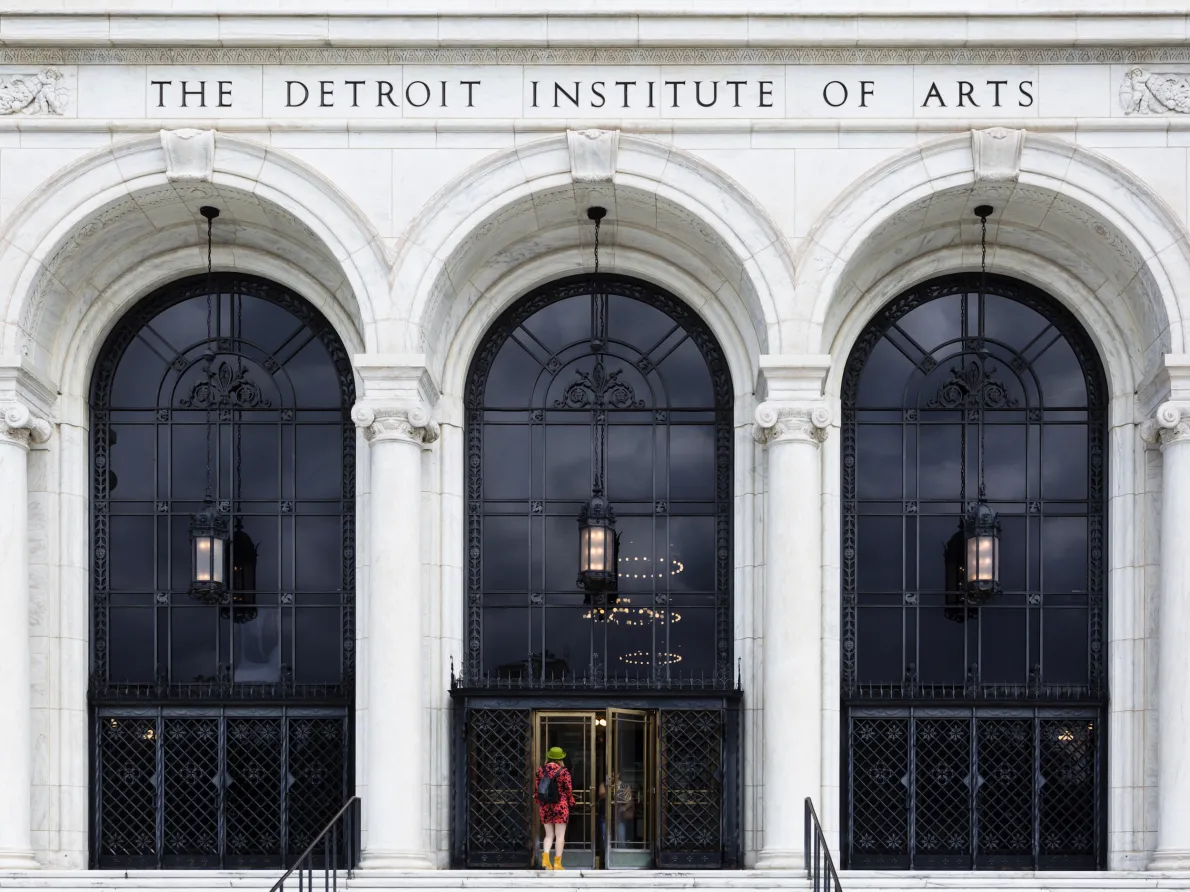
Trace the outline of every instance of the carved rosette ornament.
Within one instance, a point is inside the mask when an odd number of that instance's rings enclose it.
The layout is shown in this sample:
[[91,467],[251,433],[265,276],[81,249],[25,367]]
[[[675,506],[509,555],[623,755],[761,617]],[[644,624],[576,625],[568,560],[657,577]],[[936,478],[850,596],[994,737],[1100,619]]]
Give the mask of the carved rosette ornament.
[[825,440],[831,419],[829,408],[823,405],[786,404],[765,402],[756,407],[754,415],[754,439],[763,446],[776,442],[801,442],[817,445]]
[[418,445],[427,446],[436,441],[440,434],[439,424],[431,420],[430,410],[423,405],[408,405],[380,406],[357,403],[352,410],[352,418],[356,425],[361,428],[369,442],[393,440],[407,441]]
[[1166,402],[1158,407],[1153,417],[1142,424],[1140,431],[1142,439],[1148,444],[1161,447],[1190,440],[1190,403]]
[[0,439],[27,448],[31,443],[40,444],[48,441],[53,431],[53,425],[47,420],[34,416],[28,407],[20,403],[10,403],[3,406],[3,425],[0,429]]

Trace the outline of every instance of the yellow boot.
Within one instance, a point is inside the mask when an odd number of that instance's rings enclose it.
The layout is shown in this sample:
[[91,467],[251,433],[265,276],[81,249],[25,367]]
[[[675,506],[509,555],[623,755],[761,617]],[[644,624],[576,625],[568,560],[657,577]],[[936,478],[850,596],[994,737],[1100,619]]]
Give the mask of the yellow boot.
[[565,869],[562,863],[562,859],[559,857],[555,857],[554,865],[553,870],[560,871]]
[[550,854],[547,852],[543,852],[541,856],[541,865],[542,869],[549,870],[553,869],[550,858]]

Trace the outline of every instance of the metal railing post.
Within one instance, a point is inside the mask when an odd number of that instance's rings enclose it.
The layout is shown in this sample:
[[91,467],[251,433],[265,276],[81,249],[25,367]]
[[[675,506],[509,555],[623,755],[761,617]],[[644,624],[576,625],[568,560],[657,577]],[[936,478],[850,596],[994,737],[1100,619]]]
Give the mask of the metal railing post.
[[804,861],[807,878],[812,881],[812,892],[841,892],[838,875],[823,831],[810,797],[806,797],[804,801],[805,818],[804,825]]
[[[352,796],[338,811],[287,871],[272,887],[270,892],[283,892],[287,880],[296,872],[298,883],[298,892],[314,892],[315,849],[321,844],[323,849],[324,892],[338,892],[338,872],[341,868],[340,861],[350,877],[357,863],[359,847],[359,831],[360,797]],[[340,823],[342,823],[342,846],[340,846]],[[344,857],[340,859],[341,850]]]

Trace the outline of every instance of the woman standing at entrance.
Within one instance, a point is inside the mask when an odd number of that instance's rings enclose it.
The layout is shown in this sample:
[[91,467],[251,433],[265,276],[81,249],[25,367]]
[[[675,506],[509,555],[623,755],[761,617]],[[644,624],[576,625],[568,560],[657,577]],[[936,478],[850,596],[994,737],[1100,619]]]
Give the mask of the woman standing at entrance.
[[[571,773],[562,763],[567,754],[559,747],[554,746],[547,751],[545,764],[537,768],[535,775],[534,800],[538,804],[540,817],[544,832],[544,840],[541,861],[543,869],[564,870],[562,862],[566,831],[570,809],[575,803]],[[551,842],[554,847],[554,863],[550,861]]]

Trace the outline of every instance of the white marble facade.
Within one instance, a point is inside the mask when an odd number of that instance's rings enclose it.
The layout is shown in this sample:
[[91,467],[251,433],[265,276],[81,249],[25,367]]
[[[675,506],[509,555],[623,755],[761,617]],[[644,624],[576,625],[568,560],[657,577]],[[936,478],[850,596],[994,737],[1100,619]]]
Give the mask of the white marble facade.
[[[761,795],[775,785],[813,796],[836,841],[839,791],[839,378],[852,343],[880,306],[910,285],[944,272],[979,268],[976,203],[993,203],[988,269],[1037,284],[1074,311],[1098,344],[1110,384],[1110,867],[1190,870],[1190,667],[1186,505],[1190,497],[1190,267],[1190,17],[1150,3],[934,0],[893,16],[877,1],[610,0],[589,8],[565,0],[301,3],[284,0],[128,1],[112,14],[80,0],[29,13],[0,1],[0,489],[7,506],[0,514],[0,709],[11,731],[0,740],[0,870],[87,865],[88,389],[96,352],[120,315],[159,285],[206,268],[199,204],[220,206],[213,265],[274,278],[315,303],[354,355],[360,400],[358,789],[367,804],[366,859],[378,868],[445,867],[448,841],[448,667],[463,653],[463,385],[470,357],[491,320],[532,287],[591,265],[590,204],[608,207],[602,267],[658,283],[689,302],[711,326],[727,354],[736,388],[735,646],[746,696],[745,845],[749,866],[799,867],[802,824]],[[416,599],[420,626],[387,614],[397,569],[410,567],[399,596]],[[807,600],[783,601],[782,588],[795,576]],[[394,726],[392,711],[423,716],[419,727]],[[783,687],[803,692],[768,709]]]

